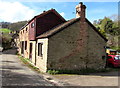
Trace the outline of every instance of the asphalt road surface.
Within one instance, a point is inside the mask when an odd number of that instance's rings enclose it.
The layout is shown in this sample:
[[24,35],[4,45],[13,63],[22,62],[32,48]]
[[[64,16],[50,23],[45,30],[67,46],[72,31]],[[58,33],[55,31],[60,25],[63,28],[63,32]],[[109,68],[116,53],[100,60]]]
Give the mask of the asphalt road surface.
[[[15,54],[15,50],[13,49],[6,51],[2,54],[0,56],[0,61],[1,61],[0,65],[1,69],[0,67],[1,80],[0,80],[2,88],[50,88],[54,86],[55,85],[45,80],[42,75],[39,74],[35,72],[21,62]],[[55,86],[54,88],[56,88]]]

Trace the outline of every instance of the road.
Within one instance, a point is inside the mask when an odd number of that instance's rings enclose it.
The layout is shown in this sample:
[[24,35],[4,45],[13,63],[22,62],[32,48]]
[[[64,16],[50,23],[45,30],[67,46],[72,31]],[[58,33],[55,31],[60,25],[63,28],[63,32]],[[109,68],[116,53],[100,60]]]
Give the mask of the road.
[[20,61],[16,55],[15,56],[15,51],[14,49],[10,49],[12,50],[5,51],[3,55],[2,53],[0,56],[1,59],[2,57],[0,65],[1,68],[0,71],[2,75],[1,77],[2,77],[1,81],[0,81],[3,87],[4,88],[45,88],[42,86],[54,86],[54,85],[44,79],[42,75],[41,75],[36,72],[35,72],[28,67]]

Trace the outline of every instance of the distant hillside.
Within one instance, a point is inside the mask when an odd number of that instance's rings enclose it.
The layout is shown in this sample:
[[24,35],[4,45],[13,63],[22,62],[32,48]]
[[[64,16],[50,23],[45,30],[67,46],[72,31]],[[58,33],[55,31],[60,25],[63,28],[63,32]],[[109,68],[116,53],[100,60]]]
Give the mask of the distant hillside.
[[13,31],[19,31],[21,27],[22,27],[28,22],[26,21],[19,21],[21,22],[11,23],[8,27],[9,29]]
[[19,31],[21,27],[22,27],[28,22],[26,21],[22,21],[13,23],[7,22],[0,22],[0,30],[2,27],[2,30],[7,31],[6,29],[10,29],[12,31]]

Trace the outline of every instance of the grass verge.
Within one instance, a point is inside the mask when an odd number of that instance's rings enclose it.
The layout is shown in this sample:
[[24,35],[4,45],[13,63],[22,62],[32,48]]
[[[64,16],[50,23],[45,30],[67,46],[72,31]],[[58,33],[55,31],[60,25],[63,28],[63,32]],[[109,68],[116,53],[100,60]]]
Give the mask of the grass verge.
[[95,70],[97,69],[92,69],[88,68],[88,69],[74,70],[49,70],[46,72],[53,75],[60,74],[72,74],[76,75],[74,74],[79,75],[86,75],[92,73],[105,73],[113,71],[118,71],[120,69],[118,68],[107,68],[99,69]]
[[19,59],[25,64],[29,67],[35,71],[39,73],[40,73],[42,72],[38,69],[40,68],[35,67],[31,62],[30,59],[22,57],[21,55],[17,54]]

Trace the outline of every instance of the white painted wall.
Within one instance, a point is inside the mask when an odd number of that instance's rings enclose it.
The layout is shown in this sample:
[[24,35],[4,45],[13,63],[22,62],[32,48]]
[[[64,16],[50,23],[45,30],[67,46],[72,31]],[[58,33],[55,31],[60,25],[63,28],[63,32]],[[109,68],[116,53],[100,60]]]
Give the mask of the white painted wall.
[[[36,50],[36,66],[39,67],[40,71],[45,72],[47,71],[47,59],[48,45],[48,38],[43,38],[45,39],[39,39],[38,38],[37,43],[36,47],[37,45]],[[38,56],[38,43],[43,43],[42,48],[42,55],[43,53],[42,57]]]

